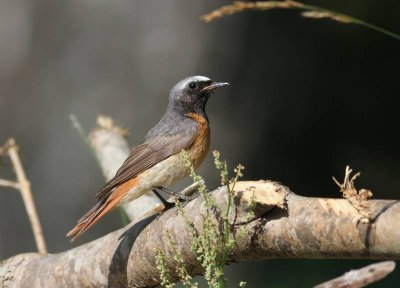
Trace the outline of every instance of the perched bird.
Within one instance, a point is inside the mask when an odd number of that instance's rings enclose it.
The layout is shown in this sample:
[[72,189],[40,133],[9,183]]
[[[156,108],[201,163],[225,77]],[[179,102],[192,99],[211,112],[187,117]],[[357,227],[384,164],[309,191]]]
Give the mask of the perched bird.
[[220,83],[203,76],[192,76],[182,80],[175,85],[170,92],[167,110],[161,119],[147,134],[143,143],[133,149],[114,177],[96,194],[97,204],[80,219],[77,224],[66,236],[73,236],[72,241],[79,237],[102,217],[113,209],[124,203],[134,200],[146,193],[155,189],[172,192],[163,187],[172,184],[186,176],[189,172],[189,168],[185,165],[180,152],[185,150],[194,167],[198,168],[208,153],[210,142],[210,134],[209,121],[205,111],[205,107],[212,91],[217,88],[228,85],[228,83]]

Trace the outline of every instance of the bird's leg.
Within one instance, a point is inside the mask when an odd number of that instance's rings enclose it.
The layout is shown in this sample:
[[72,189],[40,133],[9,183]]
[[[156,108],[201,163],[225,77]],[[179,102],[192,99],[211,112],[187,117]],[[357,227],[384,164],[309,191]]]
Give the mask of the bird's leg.
[[157,196],[164,206],[166,210],[167,210],[175,206],[175,203],[168,202],[166,199],[161,196],[157,189],[157,188],[152,190],[155,195]]
[[175,192],[168,189],[164,187],[160,186],[159,186],[155,188],[155,190],[160,191],[161,191],[168,194],[176,197],[180,200],[189,201],[194,199],[197,198],[198,195],[197,194],[189,195],[191,196],[180,194],[182,193]]
[[161,215],[167,210],[171,208],[175,207],[175,203],[168,202],[165,198],[161,196],[159,192],[161,191],[171,195],[178,198],[181,201],[185,203],[181,206],[183,207],[191,200],[196,198],[199,195],[195,194],[191,195],[192,196],[185,195],[183,194],[189,193],[194,191],[198,189],[198,184],[194,185],[193,184],[183,190],[180,193],[172,191],[164,187],[160,186],[156,187],[152,190],[154,194],[158,197],[164,206],[165,208],[161,211],[159,215]]

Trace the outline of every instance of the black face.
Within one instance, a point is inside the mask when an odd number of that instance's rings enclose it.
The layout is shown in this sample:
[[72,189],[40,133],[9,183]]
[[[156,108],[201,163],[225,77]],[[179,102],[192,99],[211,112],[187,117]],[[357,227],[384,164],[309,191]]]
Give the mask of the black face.
[[173,92],[177,93],[174,95],[176,96],[175,101],[181,102],[186,106],[197,106],[201,104],[205,105],[209,97],[210,91],[203,91],[204,88],[212,84],[212,80],[205,77],[191,77],[180,82],[174,87]]
[[215,82],[208,78],[203,76],[193,76],[185,79],[179,82],[175,85],[171,91],[170,96],[170,100],[169,107],[176,109],[180,112],[186,113],[190,112],[194,112],[204,114],[205,112],[205,106],[209,98],[211,92],[215,89],[229,84],[227,83],[219,83]]

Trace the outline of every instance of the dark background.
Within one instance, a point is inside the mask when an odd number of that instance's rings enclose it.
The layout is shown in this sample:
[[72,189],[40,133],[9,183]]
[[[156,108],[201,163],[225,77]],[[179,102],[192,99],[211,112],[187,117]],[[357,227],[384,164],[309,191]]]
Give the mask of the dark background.
[[[232,166],[240,162],[246,167],[244,179],[270,179],[282,182],[298,194],[307,196],[340,197],[339,191],[330,176],[342,179],[346,164],[363,173],[357,187],[372,189],[375,198],[399,198],[400,184],[400,145],[398,113],[399,94],[400,41],[358,25],[302,18],[297,11],[248,12],[226,17],[208,24],[199,21],[199,16],[230,1],[122,1],[87,1],[5,0],[0,2],[0,143],[13,135],[21,147],[21,155],[32,188],[50,252],[59,252],[94,239],[120,227],[121,223],[118,212],[108,216],[73,245],[65,237],[66,233],[93,203],[93,196],[104,182],[96,163],[69,121],[69,114],[75,114],[87,131],[93,128],[97,114],[107,114],[129,129],[132,146],[140,143],[147,130],[159,119],[166,106],[169,89],[180,79],[190,75],[204,75],[216,80],[230,82],[230,86],[215,93],[207,106],[212,128],[212,149],[218,149]],[[241,280],[248,281],[248,287],[307,287],[372,262],[355,260],[271,260],[228,266],[228,276],[232,287]],[[0,188],[0,260],[23,252],[36,250],[29,222],[20,196],[11,189]],[[318,5],[337,10],[400,33],[399,1],[363,1],[313,1]],[[199,172],[206,177],[209,188],[219,185],[210,154]],[[397,287],[400,271],[399,267],[395,272],[373,287]],[[12,178],[11,165],[4,159],[0,165],[0,178]]]

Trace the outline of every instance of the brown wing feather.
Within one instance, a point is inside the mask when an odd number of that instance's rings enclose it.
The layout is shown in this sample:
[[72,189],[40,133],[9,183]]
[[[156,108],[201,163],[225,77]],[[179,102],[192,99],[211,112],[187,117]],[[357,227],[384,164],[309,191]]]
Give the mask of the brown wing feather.
[[114,188],[135,177],[142,172],[172,155],[179,153],[183,149],[185,149],[191,145],[197,136],[197,132],[190,135],[175,135],[159,137],[155,137],[147,140],[147,141],[133,149],[130,155],[121,166],[114,177],[97,193],[96,197],[98,201],[105,198]]
[[178,153],[191,145],[196,138],[197,132],[184,135],[175,135],[150,138],[144,143],[133,149],[130,155],[125,161],[115,175],[100,191],[97,195],[97,204],[79,220],[77,225],[70,231],[68,232],[67,236],[72,236],[71,242],[80,237],[83,233],[98,221],[106,214],[115,208],[128,191],[139,180],[136,176],[145,170],[151,167],[170,156]]
[[142,144],[133,149],[130,155],[125,161],[112,179],[100,190],[96,196],[98,201],[96,205],[79,220],[77,224],[66,236],[73,236],[72,241],[79,237],[102,217],[116,207],[129,189],[137,182],[137,175],[172,155],[176,154],[192,145],[198,134],[198,126],[197,129],[193,129],[192,132],[181,133],[173,135],[152,137],[148,139]]

